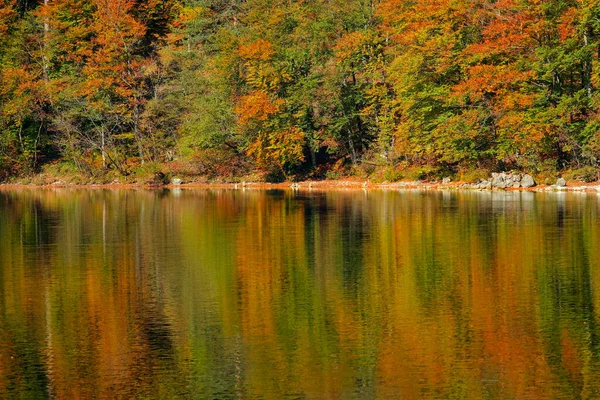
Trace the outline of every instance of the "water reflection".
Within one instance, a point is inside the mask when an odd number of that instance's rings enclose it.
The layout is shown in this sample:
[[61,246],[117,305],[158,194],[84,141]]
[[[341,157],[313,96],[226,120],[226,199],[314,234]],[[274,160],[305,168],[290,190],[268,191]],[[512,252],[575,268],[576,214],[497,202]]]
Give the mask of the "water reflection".
[[416,192],[223,191],[199,190],[56,190],[0,191],[0,397],[119,398],[423,398],[591,398],[600,396],[598,304],[600,210],[599,196],[575,194]]

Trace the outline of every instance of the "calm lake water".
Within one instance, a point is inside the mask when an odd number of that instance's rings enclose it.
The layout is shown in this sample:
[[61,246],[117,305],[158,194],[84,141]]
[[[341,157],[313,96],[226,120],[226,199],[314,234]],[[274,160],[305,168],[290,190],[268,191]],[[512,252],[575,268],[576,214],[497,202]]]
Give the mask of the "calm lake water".
[[600,389],[600,199],[597,194],[572,194],[338,191],[324,192],[195,190],[0,190],[0,398],[227,398],[263,399],[433,398],[548,399],[599,398]]

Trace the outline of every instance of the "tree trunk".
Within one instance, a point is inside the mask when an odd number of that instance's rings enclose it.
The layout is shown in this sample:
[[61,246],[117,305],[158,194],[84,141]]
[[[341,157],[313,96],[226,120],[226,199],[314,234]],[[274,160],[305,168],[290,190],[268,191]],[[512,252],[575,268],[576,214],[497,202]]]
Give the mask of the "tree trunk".
[[[44,17],[43,28],[43,33],[42,56],[42,64],[44,79],[45,83],[48,83],[49,79],[48,68],[48,61],[47,54],[48,42],[49,30],[50,30],[48,17]],[[49,0],[44,0],[44,6],[47,7],[49,3]]]
[[101,130],[101,148],[102,162],[103,168],[105,171],[107,167],[106,162],[105,140],[105,134],[104,130]]
[[[592,87],[591,82],[592,66],[590,61],[584,61],[585,88],[588,98],[592,98]],[[586,32],[584,35],[584,42],[585,46],[588,46],[588,36]]]

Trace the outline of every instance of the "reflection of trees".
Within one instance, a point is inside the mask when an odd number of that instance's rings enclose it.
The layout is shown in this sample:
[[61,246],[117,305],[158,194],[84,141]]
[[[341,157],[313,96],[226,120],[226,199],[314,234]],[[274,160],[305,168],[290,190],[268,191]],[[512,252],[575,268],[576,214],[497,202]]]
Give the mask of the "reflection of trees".
[[185,191],[174,197],[163,191],[25,190],[0,192],[0,361],[0,394],[16,392],[64,397],[150,396],[171,397],[187,394],[228,397],[280,397],[291,394],[312,397],[390,397],[399,393],[409,397],[593,397],[598,395],[598,292],[594,290],[598,255],[597,199],[584,196],[563,198],[525,193],[426,193],[333,192]]

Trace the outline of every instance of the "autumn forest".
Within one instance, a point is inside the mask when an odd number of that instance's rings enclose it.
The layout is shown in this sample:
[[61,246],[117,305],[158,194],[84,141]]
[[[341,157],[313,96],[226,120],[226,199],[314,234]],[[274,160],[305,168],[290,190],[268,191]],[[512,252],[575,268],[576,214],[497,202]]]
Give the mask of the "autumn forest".
[[433,179],[449,176],[466,179],[496,171],[524,171],[543,178],[566,173],[585,180],[597,180],[600,151],[600,0],[58,0],[0,0],[0,181],[46,174],[83,181],[130,181],[167,180],[176,175],[229,181],[245,177],[273,181],[354,175],[378,180]]

